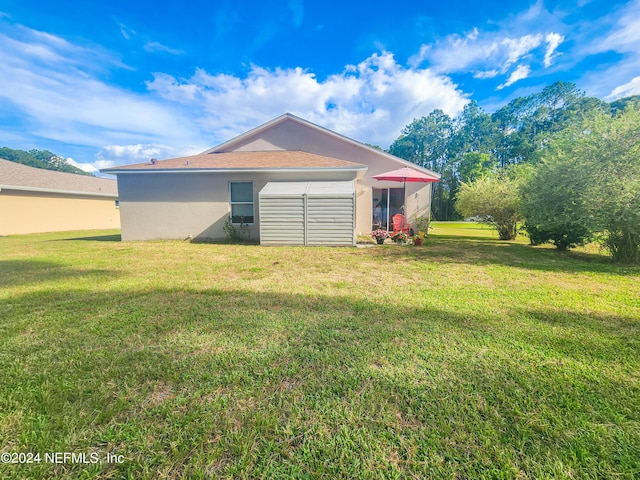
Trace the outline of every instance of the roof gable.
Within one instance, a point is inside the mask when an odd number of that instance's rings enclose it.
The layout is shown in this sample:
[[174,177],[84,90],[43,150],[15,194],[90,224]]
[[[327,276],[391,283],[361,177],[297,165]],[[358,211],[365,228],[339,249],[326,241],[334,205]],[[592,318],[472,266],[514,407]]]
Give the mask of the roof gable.
[[436,178],[440,178],[439,174],[402,159],[320,126],[289,113],[286,113],[270,121],[208,150],[202,153],[214,153],[238,151],[293,150],[299,150],[368,165],[372,155],[389,164],[387,169],[394,169],[405,165],[428,174]]

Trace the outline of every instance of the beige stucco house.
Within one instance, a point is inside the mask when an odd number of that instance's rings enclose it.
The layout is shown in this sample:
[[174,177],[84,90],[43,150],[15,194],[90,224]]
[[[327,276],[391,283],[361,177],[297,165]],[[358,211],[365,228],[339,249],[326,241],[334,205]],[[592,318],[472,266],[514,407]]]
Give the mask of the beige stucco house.
[[102,172],[117,175],[123,240],[168,239],[196,238],[217,240],[225,238],[224,224],[229,217],[246,238],[266,244],[332,245],[353,245],[358,234],[369,234],[374,225],[391,228],[391,216],[396,213],[405,213],[410,221],[418,215],[427,215],[430,209],[431,183],[407,183],[406,200],[402,183],[377,181],[371,177],[406,165],[439,179],[438,174],[290,114],[285,114],[199,155],[103,169]]
[[0,159],[0,235],[21,234],[44,232],[97,229],[120,228],[120,222],[117,204],[117,183],[113,180],[35,168],[9,161]]

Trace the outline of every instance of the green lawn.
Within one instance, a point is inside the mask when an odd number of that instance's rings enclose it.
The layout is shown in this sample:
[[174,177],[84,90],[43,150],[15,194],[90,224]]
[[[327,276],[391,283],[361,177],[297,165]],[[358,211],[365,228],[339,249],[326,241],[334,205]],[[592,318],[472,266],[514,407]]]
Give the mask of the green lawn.
[[[532,478],[640,478],[640,267],[617,266],[595,251],[565,253],[527,246],[526,241],[500,242],[492,231],[475,225],[435,223],[423,247],[387,245],[364,248],[293,248],[199,244],[184,242],[120,242],[118,232],[77,232],[0,238],[0,452],[41,454],[40,464],[0,464],[0,478]],[[44,461],[51,452],[85,453],[88,463]],[[108,454],[122,456],[109,464],[104,460]]]

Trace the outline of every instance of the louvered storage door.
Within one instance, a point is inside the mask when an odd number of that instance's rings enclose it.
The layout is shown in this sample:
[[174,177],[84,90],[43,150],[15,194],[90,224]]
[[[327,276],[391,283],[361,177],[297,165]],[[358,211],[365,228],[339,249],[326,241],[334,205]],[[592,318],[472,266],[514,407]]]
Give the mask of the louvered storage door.
[[355,187],[352,181],[341,182],[270,182],[259,192],[260,244],[265,245],[315,245],[350,246],[355,244]]
[[355,214],[353,197],[319,197],[308,195],[307,200],[306,230],[307,234],[307,245],[350,245],[354,244],[354,222]]
[[260,243],[263,245],[305,245],[305,231],[304,222],[305,216],[303,196],[295,197],[270,197],[260,198]]

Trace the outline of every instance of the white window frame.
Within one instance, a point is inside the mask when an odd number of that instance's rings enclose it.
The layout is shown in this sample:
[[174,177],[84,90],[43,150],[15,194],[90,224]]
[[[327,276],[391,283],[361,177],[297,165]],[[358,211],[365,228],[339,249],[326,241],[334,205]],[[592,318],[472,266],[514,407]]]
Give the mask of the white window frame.
[[[232,225],[255,225],[255,203],[253,183],[252,181],[229,181],[229,209]],[[231,188],[232,184],[250,184],[252,193],[252,202],[233,201],[232,199]],[[233,221],[233,205],[251,205],[252,211],[253,222],[248,222],[242,223]]]

